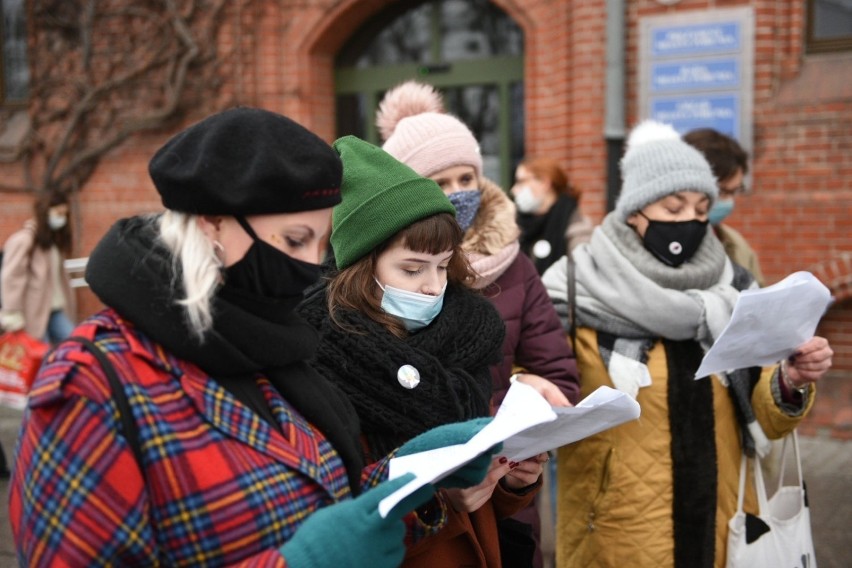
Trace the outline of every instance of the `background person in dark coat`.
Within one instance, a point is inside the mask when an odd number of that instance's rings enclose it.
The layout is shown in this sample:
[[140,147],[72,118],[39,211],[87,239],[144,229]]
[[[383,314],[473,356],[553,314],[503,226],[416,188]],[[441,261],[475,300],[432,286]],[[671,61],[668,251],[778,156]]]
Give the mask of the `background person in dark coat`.
[[735,139],[711,128],[699,128],[686,133],[683,140],[700,151],[710,165],[719,187],[719,198],[709,212],[709,221],[731,260],[748,270],[760,286],[764,286],[766,282],[760,266],[758,256],[741,233],[725,222],[733,211],[736,198],[747,191],[743,180],[748,172],[748,154]]
[[522,251],[531,258],[540,274],[579,244],[589,240],[593,227],[591,221],[583,215],[580,209],[580,191],[570,183],[566,174],[556,161],[550,158],[526,158],[516,168],[515,183],[511,189],[518,211],[518,223],[522,231],[520,239]]

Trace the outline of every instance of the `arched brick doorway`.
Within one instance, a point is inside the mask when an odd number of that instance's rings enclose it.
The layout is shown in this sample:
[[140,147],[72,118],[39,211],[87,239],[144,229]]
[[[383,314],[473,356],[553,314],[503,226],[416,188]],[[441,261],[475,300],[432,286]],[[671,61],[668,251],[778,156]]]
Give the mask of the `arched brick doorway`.
[[[298,22],[277,22],[276,26],[287,28],[278,34],[281,42],[290,48],[289,58],[283,62],[283,98],[280,111],[297,119],[324,138],[333,139],[335,135],[335,124],[334,65],[338,52],[353,35],[367,22],[379,14],[401,3],[394,0],[346,0],[337,4],[329,11],[323,11],[321,7],[309,7],[303,10]],[[514,3],[500,0],[491,2],[524,27],[522,23],[528,20],[522,9]]]

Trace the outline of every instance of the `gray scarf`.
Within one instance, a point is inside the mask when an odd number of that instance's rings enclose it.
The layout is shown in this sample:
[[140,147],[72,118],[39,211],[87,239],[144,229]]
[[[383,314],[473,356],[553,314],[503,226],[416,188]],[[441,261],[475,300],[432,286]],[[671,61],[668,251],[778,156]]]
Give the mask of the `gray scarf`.
[[626,338],[662,337],[674,340],[696,339],[707,350],[728,322],[739,292],[731,286],[733,270],[721,244],[713,235],[710,227],[693,259],[676,268],[664,265],[645,249],[639,236],[631,227],[610,213],[594,232],[588,245],[578,247],[574,253],[576,268],[578,324]]
[[[735,271],[722,246],[710,228],[693,258],[679,267],[666,266],[647,251],[636,231],[611,212],[593,232],[590,242],[580,245],[573,251],[574,275],[567,275],[567,262],[558,261],[543,276],[544,283],[559,312],[565,313],[566,307],[559,304],[567,297],[567,279],[573,277],[576,283],[576,322],[578,327],[588,327],[612,336],[614,340],[600,342],[600,353],[615,387],[635,397],[639,388],[652,384],[646,364],[648,350],[659,337],[676,341],[696,340],[706,352],[728,323],[741,288],[754,287],[755,283],[734,283]],[[764,438],[750,404],[751,380],[747,372],[735,371],[719,378],[730,387],[745,424],[743,435],[747,450],[754,446],[751,437]]]

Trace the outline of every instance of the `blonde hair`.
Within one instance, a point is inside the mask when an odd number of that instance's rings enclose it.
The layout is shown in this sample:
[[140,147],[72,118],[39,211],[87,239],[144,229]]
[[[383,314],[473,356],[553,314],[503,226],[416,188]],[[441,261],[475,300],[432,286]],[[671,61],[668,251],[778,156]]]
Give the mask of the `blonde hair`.
[[[174,211],[166,210],[160,218],[159,229],[160,238],[172,254],[175,274],[182,273],[182,282],[186,297],[177,301],[185,310],[185,314],[190,328],[202,342],[205,334],[213,325],[213,317],[211,301],[221,281],[220,274],[221,263],[216,254],[213,244],[197,224],[197,216]],[[181,270],[177,272],[178,264]],[[173,287],[177,284],[172,282]]]

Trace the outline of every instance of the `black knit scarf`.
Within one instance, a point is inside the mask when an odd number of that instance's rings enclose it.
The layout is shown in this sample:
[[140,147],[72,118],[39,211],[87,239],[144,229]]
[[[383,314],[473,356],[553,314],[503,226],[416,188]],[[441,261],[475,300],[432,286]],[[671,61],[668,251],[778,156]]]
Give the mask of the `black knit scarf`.
[[[358,413],[369,456],[374,458],[392,450],[403,442],[435,426],[489,414],[492,388],[489,365],[500,360],[500,351],[505,332],[501,317],[486,299],[468,290],[448,286],[442,312],[431,325],[403,339],[395,337],[383,327],[360,313],[342,311],[338,318],[353,330],[342,329],[330,320],[326,304],[325,289],[319,289],[310,294],[299,308],[300,314],[320,331],[321,339],[314,367],[348,395]],[[398,371],[403,364],[413,366],[420,374],[420,384],[412,389],[405,388],[398,382]]]
[[218,297],[213,298],[214,324],[201,344],[187,326],[182,307],[176,304],[176,299],[182,296],[181,280],[170,253],[158,239],[156,217],[135,217],[118,221],[100,242],[90,256],[85,276],[91,288],[100,299],[173,355],[196,365],[214,378],[268,422],[272,416],[257,386],[256,376],[264,375],[288,402],[327,437],[344,462],[352,492],[359,493],[363,459],[360,448],[357,414],[345,396],[305,362],[314,357],[319,335],[295,313],[278,321],[268,321]]
[[[521,248],[524,253],[531,257],[539,274],[543,274],[546,269],[566,253],[566,231],[571,217],[577,207],[577,200],[567,195],[561,195],[547,213],[540,215],[520,213],[517,219],[518,224],[522,231],[520,239]],[[535,243],[541,240],[545,240],[551,244],[550,254],[543,258],[535,257],[532,252]]]
[[675,568],[712,568],[714,564],[717,493],[717,472],[715,434],[715,421],[712,386],[711,380],[695,380],[694,375],[703,357],[703,350],[696,341],[675,341],[663,339],[668,365],[668,399],[673,469],[673,490],[674,564]]

